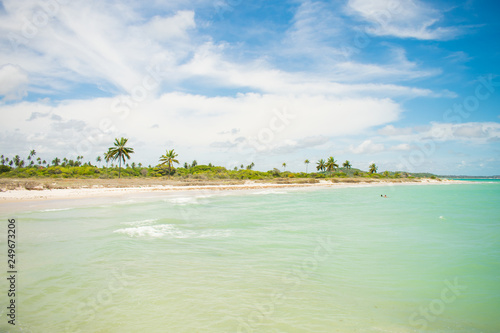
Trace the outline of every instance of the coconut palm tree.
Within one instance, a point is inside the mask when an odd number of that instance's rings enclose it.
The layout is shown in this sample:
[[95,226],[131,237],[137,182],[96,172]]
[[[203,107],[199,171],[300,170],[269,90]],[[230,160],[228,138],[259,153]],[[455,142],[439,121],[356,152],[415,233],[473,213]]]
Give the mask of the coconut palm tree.
[[33,158],[36,154],[36,151],[35,150],[31,150],[29,154],[30,159],[29,157],[30,160],[32,156]]
[[1,155],[0,158],[0,162],[3,164],[1,165],[5,165],[6,159],[5,161],[4,155]]
[[99,165],[102,160],[101,156],[97,156],[96,161],[98,163],[98,167],[101,166]]
[[128,139],[123,137],[118,140],[118,138],[115,138],[114,147],[110,147],[108,150],[109,158],[114,160],[118,159],[119,163],[119,179],[121,176],[121,168],[122,160],[125,164],[125,158],[130,159],[130,154],[134,153],[134,149],[129,147],[124,147],[127,143]]
[[306,175],[307,173],[308,165],[310,162],[307,158],[304,162],[306,165]]
[[375,163],[371,163],[373,164],[370,164],[369,169],[369,173],[371,174],[376,173],[378,168]]
[[326,165],[327,171],[333,172],[332,171],[337,168],[338,168],[338,165],[334,158],[335,157],[329,157],[327,161],[325,167]]
[[17,167],[19,167],[20,163],[21,160],[19,155],[15,155],[13,159],[14,161],[14,165]]
[[282,164],[282,165],[284,169],[285,172],[286,165],[287,166],[285,162]]
[[179,161],[175,158],[179,155],[173,151],[175,150],[173,149],[169,151],[167,148],[166,153],[166,154],[161,156],[159,160],[161,163],[162,161],[161,165],[167,165],[169,170],[169,175],[170,175],[173,162],[179,164]]
[[59,158],[55,157],[52,161],[52,163],[54,166],[58,166],[61,161]]
[[347,160],[343,163],[343,167],[347,169],[351,169],[352,166],[348,160]]
[[109,161],[111,158],[109,154],[109,151],[105,153],[103,153],[104,160],[106,161],[106,168],[108,168],[108,165]]
[[324,159],[320,159],[317,163],[317,166],[316,167],[318,171],[324,171],[326,167],[326,164]]

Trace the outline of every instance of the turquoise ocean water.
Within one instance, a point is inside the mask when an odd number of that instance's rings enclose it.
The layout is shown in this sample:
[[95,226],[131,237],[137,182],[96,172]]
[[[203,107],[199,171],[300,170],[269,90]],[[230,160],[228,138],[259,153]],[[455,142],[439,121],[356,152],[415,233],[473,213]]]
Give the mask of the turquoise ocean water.
[[16,328],[7,324],[7,280],[2,277],[0,285],[1,315],[0,332],[394,332],[474,332],[495,333],[500,331],[500,182],[482,182],[473,184],[306,189],[280,189],[214,192],[206,191],[126,195],[122,197],[30,203],[3,206],[0,246],[6,274],[6,251],[7,218],[17,218],[18,263]]

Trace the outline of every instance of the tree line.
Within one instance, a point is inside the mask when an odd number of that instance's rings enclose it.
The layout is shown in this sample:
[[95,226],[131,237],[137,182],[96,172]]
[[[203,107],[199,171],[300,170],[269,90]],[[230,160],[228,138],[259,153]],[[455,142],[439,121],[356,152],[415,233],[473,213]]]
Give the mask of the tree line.
[[[1,154],[0,159],[0,172],[7,172],[13,167],[17,168],[32,167],[41,167],[60,166],[67,167],[92,166],[91,162],[83,163],[83,156],[77,156],[76,160],[64,158],[61,160],[56,156],[50,163],[38,157],[35,160],[36,150],[31,150],[27,158],[28,162],[25,162],[18,154],[10,159]],[[128,139],[121,136],[121,139],[115,138],[114,145],[107,150],[103,155],[96,158],[98,164],[104,160],[107,169],[110,161],[114,162],[118,161],[118,178],[121,178],[121,173],[122,167],[135,151],[132,147],[127,147]],[[158,167],[166,167],[170,176],[175,171],[174,164],[179,164],[178,155],[174,149],[169,150],[167,149],[164,155],[160,155]],[[320,172],[334,172],[339,170],[339,164],[331,155],[328,159],[319,159],[316,164],[316,170]],[[375,163],[369,164],[369,173],[373,174],[377,172],[378,168]],[[352,167],[350,160],[346,160],[342,165],[345,170],[350,170]],[[184,163],[184,168],[189,169],[197,166],[197,162],[195,159],[192,164]],[[242,163],[240,169],[252,170],[255,165],[253,162],[245,167]],[[311,162],[308,158],[303,162],[306,166],[306,175],[308,172],[308,166]],[[282,165],[284,173],[287,165],[285,161]],[[136,168],[136,164],[132,163],[132,168]],[[140,169],[143,165],[139,163],[137,165]],[[210,162],[208,167],[214,167]],[[237,171],[237,166],[233,169]]]

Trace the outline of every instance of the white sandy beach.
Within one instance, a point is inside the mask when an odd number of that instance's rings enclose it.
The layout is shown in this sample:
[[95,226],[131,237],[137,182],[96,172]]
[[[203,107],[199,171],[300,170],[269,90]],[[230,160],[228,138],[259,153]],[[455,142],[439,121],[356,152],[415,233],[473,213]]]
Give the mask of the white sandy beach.
[[423,179],[419,181],[405,182],[400,183],[387,181],[375,182],[364,182],[354,183],[344,182],[333,183],[326,180],[322,180],[318,183],[312,184],[290,184],[260,183],[249,181],[239,185],[221,185],[185,186],[163,185],[136,187],[112,188],[107,187],[79,188],[57,189],[34,190],[18,189],[0,192],[0,203],[27,201],[54,200],[117,196],[128,194],[154,192],[191,191],[204,191],[249,190],[279,188],[300,188],[333,187],[337,188],[346,187],[375,186],[412,185],[443,184],[458,183],[463,183],[460,181]]

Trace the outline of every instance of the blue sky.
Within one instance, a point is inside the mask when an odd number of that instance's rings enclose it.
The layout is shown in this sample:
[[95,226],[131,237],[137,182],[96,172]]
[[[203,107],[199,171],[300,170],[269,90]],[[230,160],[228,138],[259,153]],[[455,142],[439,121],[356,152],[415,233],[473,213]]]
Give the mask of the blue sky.
[[33,148],[42,159],[82,156],[92,161],[109,147],[116,137],[126,136],[136,151],[132,161],[155,165],[165,150],[175,148],[182,162],[215,163],[229,168],[254,162],[257,170],[269,170],[285,162],[290,171],[303,171],[305,158],[314,164],[318,159],[333,156],[340,162],[350,160],[354,167],[365,169],[374,161],[382,170],[428,171],[439,174],[500,175],[500,47],[498,40],[500,26],[496,17],[500,4],[495,1],[419,1],[415,0],[277,1],[208,0],[128,1],[5,0],[0,5],[0,146],[2,155],[26,155]]

